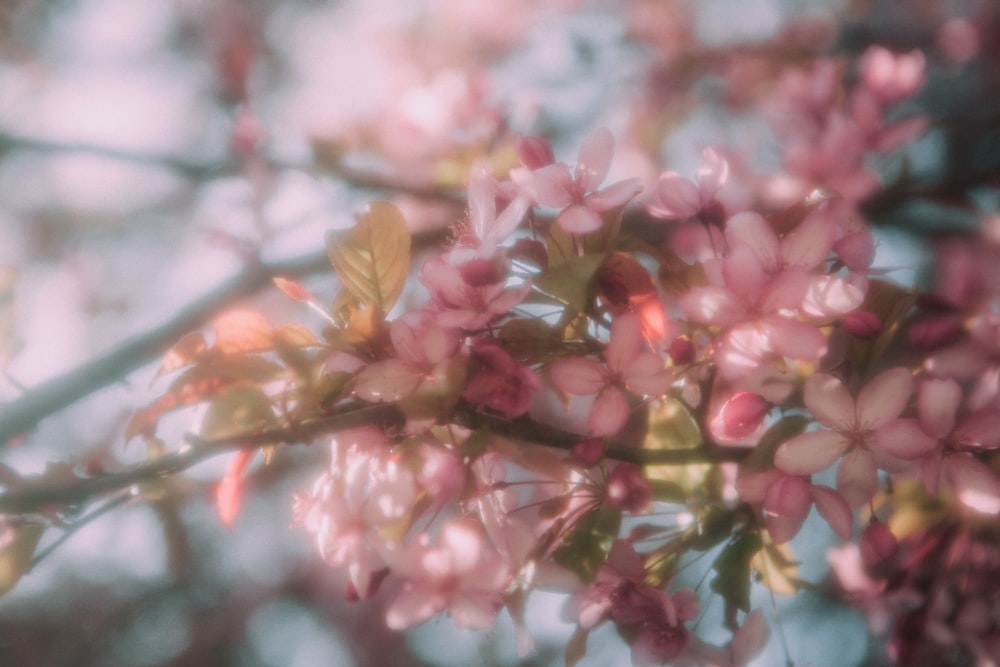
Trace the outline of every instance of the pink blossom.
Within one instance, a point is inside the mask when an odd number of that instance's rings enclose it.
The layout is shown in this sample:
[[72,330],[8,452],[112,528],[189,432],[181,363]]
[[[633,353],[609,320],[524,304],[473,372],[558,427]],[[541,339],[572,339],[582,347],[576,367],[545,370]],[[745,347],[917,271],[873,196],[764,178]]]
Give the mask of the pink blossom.
[[394,629],[404,629],[424,622],[439,612],[447,611],[459,627],[474,629],[483,629],[491,626],[503,601],[503,594],[509,582],[510,572],[504,559],[486,543],[481,526],[471,519],[455,519],[442,528],[436,545],[431,545],[429,535],[422,533],[415,544],[386,544],[381,553],[394,572],[406,578],[404,588],[390,604],[386,614],[387,625]]
[[494,340],[488,338],[478,338],[473,343],[472,349],[473,355],[481,364],[479,368],[468,382],[462,396],[470,402],[484,404],[502,413],[510,420],[525,413],[530,405],[534,394],[541,390],[541,382],[536,373],[529,368],[518,363]]
[[645,204],[650,214],[656,217],[668,220],[682,220],[696,216],[717,204],[716,196],[719,189],[728,179],[730,164],[712,148],[704,148],[701,154],[701,163],[698,170],[696,183],[689,180],[674,171],[665,171],[659,177],[656,188]]
[[852,506],[860,506],[872,498],[878,489],[877,467],[894,470],[906,467],[899,459],[905,453],[909,459],[918,457],[927,451],[928,443],[912,420],[896,419],[906,406],[912,391],[912,376],[907,369],[899,367],[883,372],[871,380],[859,393],[856,402],[839,379],[827,374],[816,374],[805,380],[804,403],[819,422],[830,429],[811,431],[792,438],[780,446],[775,455],[775,465],[786,473],[794,475],[812,475],[841,460],[837,476],[837,487]]
[[840,493],[827,487],[812,484],[807,477],[786,474],[777,469],[764,472],[745,474],[737,479],[736,488],[741,498],[747,503],[761,503],[766,511],[765,522],[771,539],[777,544],[783,544],[791,540],[799,531],[814,504],[820,514],[841,538],[849,539],[852,531],[853,515],[849,505]]
[[390,326],[390,337],[397,357],[373,363],[365,367],[355,379],[354,390],[358,397],[367,401],[396,401],[415,392],[424,382],[437,374],[456,356],[460,343],[457,329],[437,325],[427,315],[414,315],[394,320]]
[[880,521],[873,520],[863,532],[860,539],[859,546],[862,561],[869,567],[877,565],[894,555],[898,547],[898,541],[886,524]]
[[741,440],[761,429],[764,424],[764,419],[772,406],[758,394],[744,391],[736,391],[720,407],[715,417],[710,421],[709,428],[713,436],[719,439],[732,441]]
[[645,350],[640,316],[630,313],[617,317],[612,324],[610,340],[604,352],[606,365],[581,357],[563,357],[550,366],[550,379],[560,391],[576,395],[598,395],[588,418],[588,427],[591,435],[600,436],[614,435],[624,426],[630,410],[625,391],[652,396],[661,396],[669,390],[673,382],[673,375],[664,365],[659,356]]
[[527,281],[515,287],[506,287],[502,280],[491,284],[473,285],[466,281],[461,269],[451,265],[443,257],[435,256],[425,262],[421,271],[420,280],[430,292],[436,320],[440,326],[468,329],[482,328],[498,317],[506,314],[524,299],[532,287]]
[[872,46],[863,54],[860,64],[860,74],[866,89],[878,97],[883,103],[892,103],[910,97],[922,87],[925,79],[925,65],[922,53],[916,50],[906,54],[894,54],[882,46]]
[[916,445],[911,444],[910,449],[922,455],[921,473],[924,484],[930,494],[936,495],[942,482],[965,505],[980,512],[992,514],[1000,513],[1000,482],[992,470],[973,455],[977,451],[1000,448],[1000,410],[993,408],[976,410],[959,417],[962,395],[960,386],[952,379],[928,379],[921,384],[918,396],[918,421],[920,430],[914,437]]
[[612,471],[608,478],[605,494],[605,501],[612,507],[620,511],[639,512],[648,506],[652,498],[653,492],[652,487],[645,479],[640,468],[634,464],[620,463]]
[[599,213],[623,206],[641,190],[638,179],[630,179],[613,184],[601,190],[596,190],[609,172],[614,145],[613,135],[605,128],[600,128],[586,139],[580,149],[576,167],[572,172],[564,163],[548,164],[537,169],[517,168],[511,170],[510,177],[537,204],[561,209],[555,221],[564,230],[573,234],[585,234],[596,231],[604,225]]

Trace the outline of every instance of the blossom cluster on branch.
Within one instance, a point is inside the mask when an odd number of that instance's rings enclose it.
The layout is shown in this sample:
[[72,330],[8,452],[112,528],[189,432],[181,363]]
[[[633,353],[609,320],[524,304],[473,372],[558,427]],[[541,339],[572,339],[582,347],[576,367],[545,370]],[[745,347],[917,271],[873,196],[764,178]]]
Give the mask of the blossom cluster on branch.
[[[217,490],[217,506],[224,522],[236,521],[245,491],[241,483],[259,447],[269,459],[277,446],[306,440],[329,448],[329,467],[294,498],[294,522],[313,538],[325,563],[345,572],[352,601],[382,596],[389,628],[407,629],[442,613],[464,628],[488,628],[504,607],[519,625],[521,650],[532,650],[523,610],[533,589],[565,591],[564,619],[577,625],[565,655],[570,666],[586,655],[588,633],[610,623],[630,646],[634,665],[746,665],[762,651],[771,634],[765,612],[751,606],[751,588],[761,584],[784,596],[808,585],[797,577],[792,543],[813,508],[844,545],[830,558],[845,595],[866,610],[898,661],[952,647],[987,665],[1000,654],[1000,614],[995,573],[1000,565],[1000,382],[997,281],[978,281],[974,248],[944,248],[938,285],[922,291],[895,284],[874,264],[876,244],[859,208],[881,188],[870,158],[899,148],[925,130],[926,118],[894,112],[924,84],[923,57],[874,47],[851,73],[825,59],[782,75],[769,109],[779,143],[780,171],[758,174],[722,146],[705,147],[694,179],[668,169],[646,193],[637,177],[608,183],[616,143],[609,129],[597,129],[583,141],[573,165],[558,161],[549,142],[537,136],[512,139],[517,165],[476,165],[468,180],[468,214],[453,226],[449,244],[427,257],[415,252],[405,215],[392,204],[374,201],[351,229],[329,234],[326,250],[342,289],[329,305],[292,280],[276,279],[277,287],[325,319],[321,332],[298,323],[274,326],[260,313],[234,310],[216,319],[210,332],[193,332],[172,347],[159,372],[171,381],[161,397],[133,416],[126,434],[157,444],[160,418],[179,409],[205,408],[194,448],[219,440],[240,449]],[[698,637],[700,609],[719,604],[732,639],[722,645]],[[688,588],[684,570],[705,553],[712,558],[707,591]],[[11,523],[9,543],[37,545],[37,525]],[[657,230],[657,240],[631,233],[630,216]],[[378,415],[364,425],[343,416]],[[944,568],[920,565],[931,553]]]

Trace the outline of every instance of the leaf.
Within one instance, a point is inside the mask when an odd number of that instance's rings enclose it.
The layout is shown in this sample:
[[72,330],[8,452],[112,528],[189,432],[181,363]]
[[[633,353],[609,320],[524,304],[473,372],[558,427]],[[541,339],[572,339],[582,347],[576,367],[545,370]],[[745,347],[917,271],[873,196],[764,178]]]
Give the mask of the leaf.
[[3,543],[0,547],[0,595],[4,595],[12,589],[22,577],[30,570],[35,551],[45,529],[43,524],[35,522],[24,522],[15,524],[0,525],[0,539]]
[[394,205],[384,202],[371,202],[368,211],[353,229],[329,234],[326,241],[328,256],[345,287],[358,302],[376,307],[382,318],[387,314],[401,294],[409,272],[411,239],[407,224],[401,213]]
[[274,277],[272,280],[277,287],[289,297],[296,301],[301,302],[315,301],[315,297],[307,290],[298,283],[294,281],[280,277]]
[[797,564],[791,557],[787,545],[775,545],[768,542],[763,548],[755,554],[751,562],[754,569],[758,575],[758,581],[766,586],[775,593],[782,595],[794,595],[798,590],[815,588],[812,584],[797,578]]
[[562,339],[559,333],[543,320],[536,318],[517,318],[507,321],[502,327],[498,336],[505,350],[521,363],[542,363],[556,359],[566,353],[566,344]]
[[566,667],[574,667],[586,655],[587,647],[587,640],[589,636],[589,631],[583,628],[578,626],[567,644],[565,655],[565,661]]
[[266,318],[256,311],[246,310],[233,310],[225,313],[212,322],[215,333],[215,342],[213,348],[224,355],[231,355],[271,350],[273,338],[273,328]]
[[621,522],[621,513],[608,506],[602,504],[579,519],[555,551],[553,557],[557,563],[578,574],[584,582],[591,582],[605,561],[617,537]]
[[691,541],[691,547],[697,550],[704,551],[710,549],[730,536],[734,522],[732,512],[714,505],[709,505],[699,517],[696,533]]
[[229,387],[212,400],[202,422],[200,434],[202,438],[209,439],[225,438],[252,433],[273,425],[277,420],[269,398],[262,390],[252,385],[235,385]]
[[224,475],[217,486],[215,496],[215,505],[221,521],[230,530],[242,503],[244,473],[255,455],[256,450],[240,450],[230,463]]
[[594,278],[603,260],[602,255],[586,255],[582,257],[575,257],[559,264],[540,274],[535,280],[535,286],[543,293],[542,297],[544,301],[557,303],[565,306],[567,316],[587,311],[592,301],[594,290]]
[[166,354],[157,373],[157,377],[190,365],[202,358],[208,350],[208,345],[203,334],[197,331],[186,334]]
[[751,565],[752,559],[762,549],[763,543],[758,533],[744,533],[731,542],[723,551],[713,564],[713,568],[717,573],[711,584],[711,588],[744,612],[750,612]]

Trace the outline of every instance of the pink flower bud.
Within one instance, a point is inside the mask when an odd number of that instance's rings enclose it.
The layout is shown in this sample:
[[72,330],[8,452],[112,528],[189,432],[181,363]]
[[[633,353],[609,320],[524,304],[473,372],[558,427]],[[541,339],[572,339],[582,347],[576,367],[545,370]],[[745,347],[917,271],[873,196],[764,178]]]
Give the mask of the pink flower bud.
[[458,267],[459,273],[464,281],[471,287],[482,287],[497,283],[506,277],[506,268],[503,262],[496,259],[478,258],[469,261]]
[[912,323],[908,333],[909,342],[916,348],[926,350],[939,348],[950,344],[956,341],[963,330],[961,321],[957,315],[942,315],[925,318]]
[[876,314],[869,311],[854,311],[845,315],[841,319],[841,323],[845,331],[862,340],[870,340],[875,338],[883,331],[883,325],[880,319]]
[[770,408],[770,404],[758,395],[750,392],[741,391],[736,393],[723,404],[716,419],[712,420],[711,426],[714,434],[724,439],[737,440],[748,436],[759,428]]
[[875,520],[862,533],[859,545],[862,561],[868,566],[874,566],[891,557],[895,552],[898,546],[898,541],[885,523]]
[[518,136],[516,140],[515,147],[518,156],[524,166],[532,170],[536,170],[553,163],[555,159],[553,151],[549,142],[540,137],[534,136]]
[[695,358],[695,348],[690,339],[681,336],[674,339],[667,349],[667,353],[675,365],[685,365],[693,362]]

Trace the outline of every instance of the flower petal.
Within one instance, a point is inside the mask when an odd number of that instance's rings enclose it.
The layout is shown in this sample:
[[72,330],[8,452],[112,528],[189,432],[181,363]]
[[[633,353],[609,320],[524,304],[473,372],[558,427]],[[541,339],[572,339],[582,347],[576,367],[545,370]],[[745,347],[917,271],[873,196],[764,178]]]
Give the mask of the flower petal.
[[627,179],[628,180],[619,181],[585,197],[585,204],[591,209],[597,211],[605,211],[623,206],[642,191],[641,181],[637,178]]
[[880,426],[873,435],[872,445],[887,452],[892,456],[907,460],[918,459],[933,451],[937,444],[937,439],[926,434],[919,422],[913,419],[894,419]]
[[817,420],[825,425],[840,430],[849,430],[854,426],[855,410],[854,401],[840,379],[828,374],[819,373],[808,378],[804,386],[804,403]]
[[883,372],[871,380],[859,393],[857,399],[857,423],[860,428],[873,429],[899,416],[908,402],[913,389],[913,380],[911,372],[903,367],[897,367]]
[[965,454],[944,457],[942,464],[942,474],[960,501],[967,507],[986,514],[1000,514],[1000,483],[993,471],[973,456]]
[[600,216],[593,210],[583,205],[570,205],[559,214],[556,221],[563,230],[572,234],[587,234],[601,229],[603,222]]
[[575,174],[575,180],[582,192],[590,192],[596,189],[608,174],[614,149],[614,137],[607,128],[602,127],[597,129],[587,137],[579,151]]
[[839,459],[848,449],[850,444],[847,438],[839,432],[826,430],[816,430],[791,438],[780,446],[776,452],[774,462],[776,467],[791,475],[811,475],[827,468]]
[[701,208],[701,197],[697,186],[689,180],[674,172],[664,172],[659,177],[654,195],[647,203],[647,208],[652,215],[669,220],[678,220],[688,218],[699,212]]
[[837,535],[846,540],[851,539],[853,523],[853,513],[847,502],[839,492],[824,486],[814,485],[810,490],[812,499],[820,515],[826,520]]
[[777,270],[781,264],[779,240],[771,225],[758,213],[750,211],[738,213],[730,218],[726,224],[725,235],[731,246],[747,246],[754,252],[766,268],[771,271]]
[[866,449],[856,448],[845,456],[837,470],[837,488],[849,504],[853,507],[858,507],[864,505],[872,499],[878,490],[879,486],[878,476],[875,463],[871,455]]
[[921,425],[928,434],[936,438],[943,438],[950,434],[954,428],[955,416],[962,398],[962,390],[956,381],[950,379],[930,379],[923,382],[920,387],[918,397],[918,414]]
[[620,373],[635,359],[642,353],[643,345],[642,323],[638,315],[631,313],[626,313],[614,319],[611,328],[610,340],[604,352],[604,356],[608,366],[612,371]]
[[623,392],[614,387],[608,387],[599,394],[592,407],[588,422],[588,427],[591,435],[598,436],[608,436],[615,435],[626,423],[630,410],[629,404]]
[[566,357],[557,360],[549,368],[549,376],[552,382],[559,390],[569,394],[584,395],[595,394],[603,388],[606,383],[604,366],[595,361],[579,357]]
[[424,374],[417,368],[397,359],[390,359],[368,365],[355,379],[354,390],[356,395],[363,400],[374,402],[381,401],[395,401],[416,391],[424,378]]

